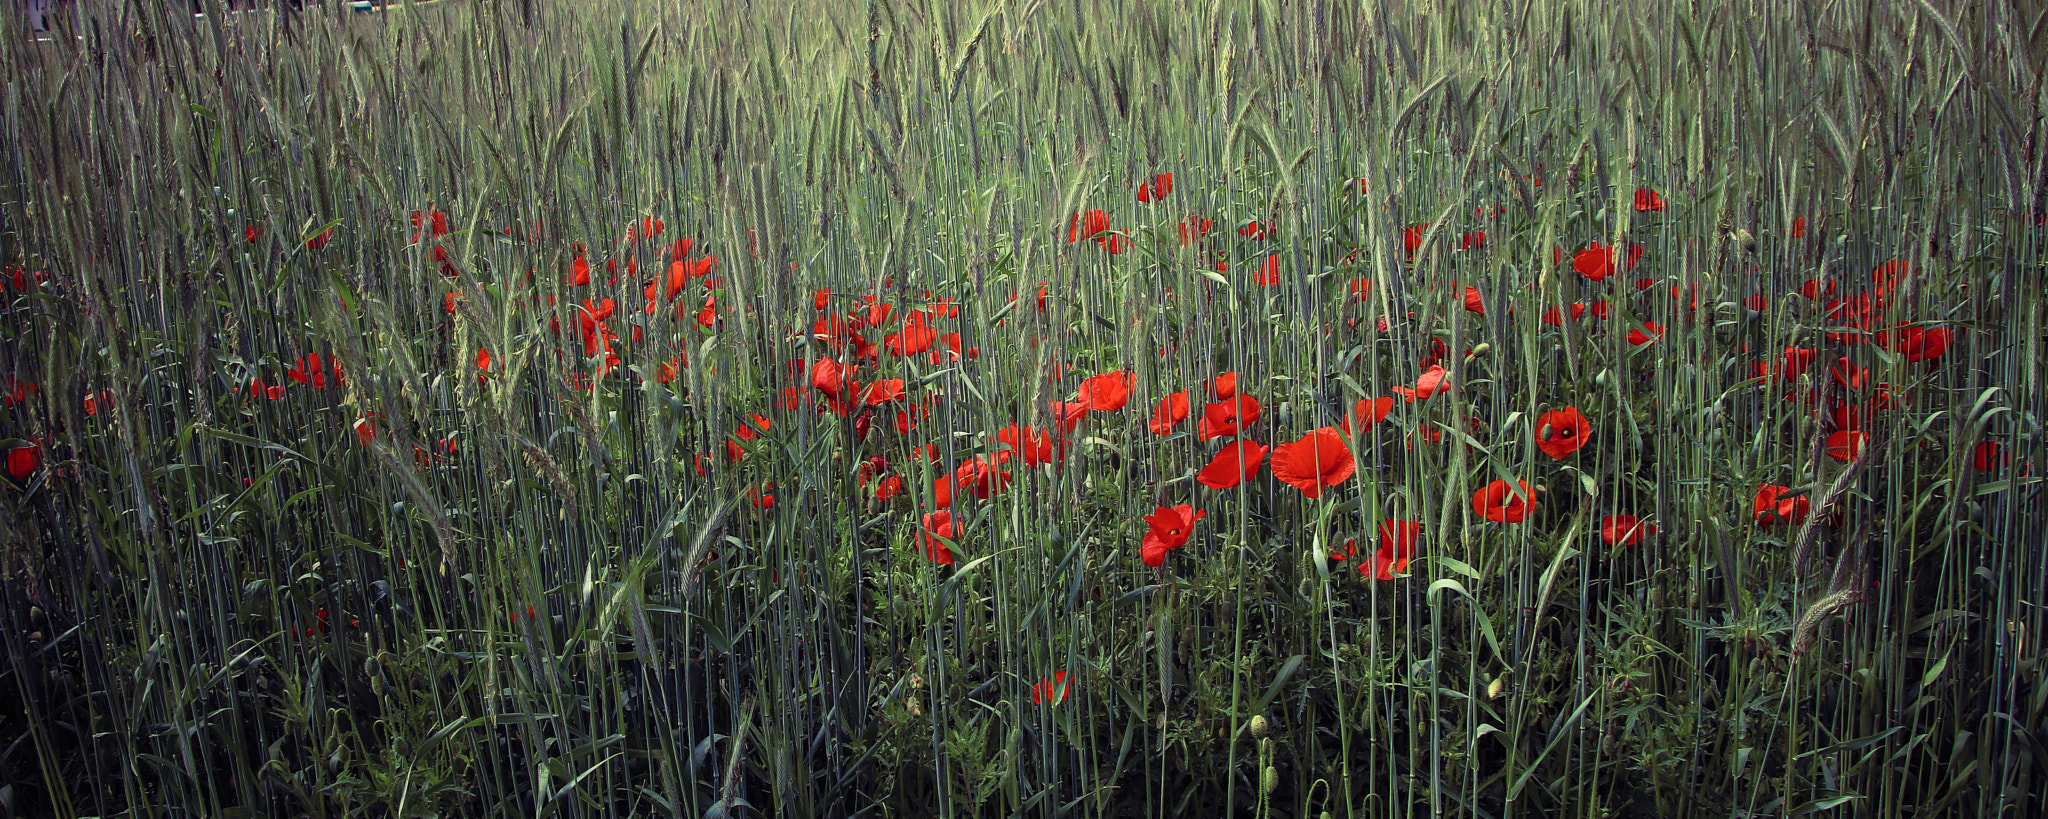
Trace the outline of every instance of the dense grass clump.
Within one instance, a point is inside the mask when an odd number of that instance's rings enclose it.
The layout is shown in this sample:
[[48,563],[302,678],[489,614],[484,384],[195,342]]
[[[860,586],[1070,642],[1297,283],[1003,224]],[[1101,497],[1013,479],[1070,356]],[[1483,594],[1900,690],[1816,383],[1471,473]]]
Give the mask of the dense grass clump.
[[852,815],[1341,816],[2039,815],[2048,812],[2048,688],[2040,680],[2048,569],[2044,523],[2044,9],[2040,2],[1687,3],[806,2],[772,5],[446,0],[357,15],[340,4],[191,15],[142,0],[79,0],[45,34],[1,29],[0,171],[0,816]]

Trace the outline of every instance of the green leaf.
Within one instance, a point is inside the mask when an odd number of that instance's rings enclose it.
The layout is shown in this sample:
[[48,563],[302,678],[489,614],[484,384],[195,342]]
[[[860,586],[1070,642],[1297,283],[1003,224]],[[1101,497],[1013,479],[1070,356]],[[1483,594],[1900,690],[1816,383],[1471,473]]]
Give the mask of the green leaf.
[[1271,702],[1276,698],[1282,686],[1299,668],[1305,659],[1306,655],[1298,654],[1292,656],[1284,662],[1281,668],[1255,707],[1249,713],[1255,715],[1263,713]]

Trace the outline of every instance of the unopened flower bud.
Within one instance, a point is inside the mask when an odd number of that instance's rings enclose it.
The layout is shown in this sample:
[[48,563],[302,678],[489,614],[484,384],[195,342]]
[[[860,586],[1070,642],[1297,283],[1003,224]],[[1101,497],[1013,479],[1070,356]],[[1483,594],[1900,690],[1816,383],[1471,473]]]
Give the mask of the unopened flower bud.
[[1255,715],[1250,722],[1249,730],[1253,737],[1263,739],[1269,735],[1270,731],[1270,726],[1264,715]]

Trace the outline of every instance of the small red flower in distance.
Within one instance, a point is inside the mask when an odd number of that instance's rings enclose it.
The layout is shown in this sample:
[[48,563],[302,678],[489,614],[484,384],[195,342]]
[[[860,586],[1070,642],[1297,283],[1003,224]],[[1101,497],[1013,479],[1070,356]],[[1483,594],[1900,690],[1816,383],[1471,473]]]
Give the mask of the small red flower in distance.
[[1610,545],[1619,546],[1635,545],[1641,541],[1644,536],[1657,534],[1657,527],[1630,515],[1614,515],[1603,518],[1599,531],[1603,540]]

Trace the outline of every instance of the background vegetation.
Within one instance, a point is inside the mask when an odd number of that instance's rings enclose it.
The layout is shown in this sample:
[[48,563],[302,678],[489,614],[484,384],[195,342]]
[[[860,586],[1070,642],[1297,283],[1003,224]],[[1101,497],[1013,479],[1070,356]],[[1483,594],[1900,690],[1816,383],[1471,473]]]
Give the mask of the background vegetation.
[[[0,813],[13,816],[824,815],[2041,815],[2048,786],[2042,486],[2044,6],[2038,2],[1569,3],[1035,1],[742,4],[470,0],[375,13],[173,13],[160,3],[100,1],[71,6],[46,42],[5,26],[0,274],[0,573]],[[1279,445],[1416,379],[1440,364],[1452,388],[1345,435],[1357,472],[1313,500],[1265,471],[1233,490],[1194,480],[1223,441],[1147,430],[1154,404],[1228,371],[1266,410],[1245,437]],[[955,503],[950,566],[918,542],[940,476],[1000,449],[1007,424],[1049,428],[1086,375],[1132,372],[1130,406],[1087,413],[1052,464],[1004,463],[1012,482]],[[838,412],[810,376],[822,358],[860,363],[855,380],[904,379],[903,398]],[[1156,570],[1140,559],[1147,514],[1184,503],[1208,513]],[[1386,520],[1422,522],[1406,573],[1366,574]],[[1497,478],[1533,486],[1525,522],[1489,522],[1470,497]],[[1590,421],[1586,445],[1558,459],[1537,448],[1567,405]],[[884,339],[921,308],[939,354],[894,355]],[[1576,266],[1592,243],[1643,250],[1599,282]],[[871,300],[893,308],[863,361],[846,333]],[[1805,525],[1756,514],[1760,486],[1812,509]],[[1116,236],[1070,236],[1071,215],[1099,208]],[[1600,532],[1618,514],[1656,526],[1636,544]],[[1173,190],[1141,205],[1133,191],[1165,172]]]

